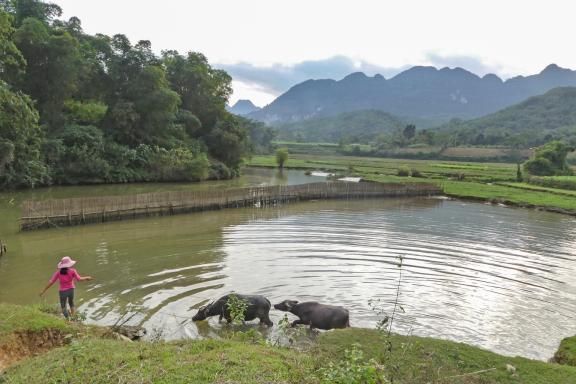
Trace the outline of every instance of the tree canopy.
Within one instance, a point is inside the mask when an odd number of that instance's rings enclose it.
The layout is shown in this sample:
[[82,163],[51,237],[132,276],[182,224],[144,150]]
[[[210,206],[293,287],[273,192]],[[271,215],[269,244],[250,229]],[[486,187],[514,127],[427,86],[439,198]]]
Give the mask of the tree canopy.
[[[196,52],[181,54],[176,51],[166,51],[159,55],[154,54],[150,41],[131,42],[125,35],[92,35],[85,33],[79,18],[61,19],[62,9],[57,5],[36,0],[0,0],[0,187],[15,187],[51,184],[181,180],[201,180],[208,177],[221,178],[235,175],[243,161],[256,147],[269,146],[273,135],[254,123],[230,114],[225,108],[232,90],[230,77],[226,72],[212,68],[204,55]],[[256,145],[251,142],[252,137],[263,142]]]
[[536,150],[533,158],[529,160],[524,164],[524,168],[529,174],[539,176],[570,175],[572,174],[571,168],[567,164],[566,160],[568,153],[574,151],[574,148],[567,145],[560,141],[552,141],[540,147]]

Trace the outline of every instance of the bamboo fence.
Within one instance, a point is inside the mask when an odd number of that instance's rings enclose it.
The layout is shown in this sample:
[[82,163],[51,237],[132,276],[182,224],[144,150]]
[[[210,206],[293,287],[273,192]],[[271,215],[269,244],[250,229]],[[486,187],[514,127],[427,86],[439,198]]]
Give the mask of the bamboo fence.
[[172,191],[121,196],[110,196],[86,198],[75,198],[39,201],[24,201],[22,209],[22,216],[20,220],[20,229],[24,231],[45,228],[80,225],[152,216],[160,216],[228,208],[249,207],[263,207],[300,201],[327,199],[358,199],[384,197],[425,196],[442,194],[442,190],[438,186],[422,183],[362,183],[326,182],[287,186],[274,186],[213,190],[196,192],[192,191]]

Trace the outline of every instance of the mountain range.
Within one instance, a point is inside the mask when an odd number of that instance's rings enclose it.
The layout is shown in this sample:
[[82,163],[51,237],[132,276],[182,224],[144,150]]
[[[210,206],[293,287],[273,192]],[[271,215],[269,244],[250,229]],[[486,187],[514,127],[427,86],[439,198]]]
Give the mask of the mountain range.
[[404,118],[426,120],[437,122],[446,122],[453,118],[472,119],[495,112],[536,95],[542,94],[553,88],[563,86],[576,86],[576,71],[563,68],[552,63],[539,73],[531,76],[517,76],[504,81],[493,73],[480,77],[462,68],[441,68],[419,66],[413,67],[389,79],[379,75],[370,77],[361,72],[353,73],[338,81],[329,79],[317,80],[309,80],[296,85],[263,108],[249,113],[247,117],[274,125],[304,120],[317,117],[333,116],[345,112],[361,110],[380,110]]
[[237,115],[244,116],[249,114],[253,112],[259,111],[261,108],[260,108],[255,105],[249,100],[241,99],[236,102],[233,106],[227,106],[226,109],[231,113]]

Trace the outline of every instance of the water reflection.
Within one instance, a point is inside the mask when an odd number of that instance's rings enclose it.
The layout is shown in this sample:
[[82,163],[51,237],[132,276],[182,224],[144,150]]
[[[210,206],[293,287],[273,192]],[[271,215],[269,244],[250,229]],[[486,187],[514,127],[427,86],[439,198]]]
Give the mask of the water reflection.
[[[196,309],[210,300],[232,291],[266,295],[272,301],[287,299],[316,300],[343,305],[350,309],[352,326],[373,327],[377,319],[368,306],[368,299],[379,299],[388,304],[394,300],[398,278],[397,256],[404,255],[401,301],[406,311],[398,320],[398,330],[470,343],[502,353],[544,359],[550,358],[561,338],[576,333],[576,276],[573,272],[576,266],[576,223],[573,218],[542,212],[434,199],[381,199],[360,201],[311,202],[265,209],[238,209],[27,233],[14,235],[15,251],[0,261],[0,301],[24,303],[37,301],[37,293],[54,268],[55,261],[66,253],[77,258],[79,271],[97,277],[95,282],[79,288],[78,296],[81,308],[95,324],[111,324],[127,312],[140,312],[131,322],[142,324],[152,333],[161,328],[164,338],[216,337],[224,327],[215,319],[195,324],[189,322]],[[276,324],[284,314],[273,311],[272,319]],[[270,172],[262,183],[277,177]],[[274,338],[274,329],[262,331]],[[53,291],[50,300],[57,301]]]

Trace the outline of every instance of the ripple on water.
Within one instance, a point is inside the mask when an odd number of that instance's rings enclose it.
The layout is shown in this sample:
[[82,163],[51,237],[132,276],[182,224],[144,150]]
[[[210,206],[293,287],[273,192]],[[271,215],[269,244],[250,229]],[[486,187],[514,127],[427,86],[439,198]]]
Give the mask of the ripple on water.
[[[346,306],[350,309],[352,326],[373,327],[378,319],[367,303],[371,299],[380,299],[391,311],[401,270],[402,276],[400,300],[406,312],[398,316],[397,331],[455,340],[480,346],[500,353],[546,359],[552,355],[560,339],[576,332],[576,276],[573,272],[576,266],[576,223],[573,219],[554,214],[453,201],[429,200],[370,200],[351,202],[317,202],[257,211],[249,209],[167,218],[161,222],[179,235],[161,248],[150,246],[155,235],[134,240],[143,256],[128,265],[118,258],[123,248],[112,240],[101,244],[99,267],[114,265],[134,276],[130,287],[119,276],[98,289],[84,305],[93,321],[104,322],[121,315],[121,303],[132,302],[146,313],[139,319],[148,328],[163,326],[168,329],[167,338],[215,336],[220,328],[216,321],[194,325],[187,322],[198,306],[231,291],[264,294],[273,302],[285,299],[314,300]],[[211,227],[219,237],[208,240],[200,229]],[[277,321],[283,314],[274,311],[272,320]],[[403,269],[397,268],[400,254],[403,258]],[[157,236],[167,236],[161,230]]]

